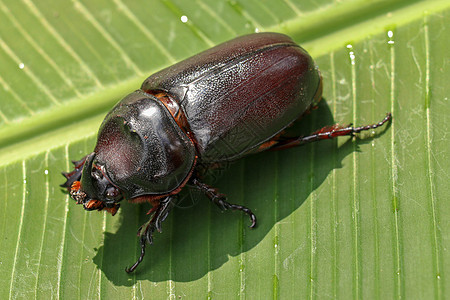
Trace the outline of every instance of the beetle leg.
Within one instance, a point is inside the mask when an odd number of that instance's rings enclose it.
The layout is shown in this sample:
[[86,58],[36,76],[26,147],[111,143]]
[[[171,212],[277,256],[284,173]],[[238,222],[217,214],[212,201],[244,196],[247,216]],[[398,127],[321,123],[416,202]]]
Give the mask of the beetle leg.
[[144,257],[145,253],[146,244],[152,244],[152,240],[153,232],[156,230],[161,233],[161,224],[166,218],[174,205],[172,201],[173,197],[169,196],[160,201],[157,205],[152,208],[149,212],[150,216],[149,220],[145,223],[138,229],[137,234],[140,239],[141,253],[138,259],[130,268],[126,268],[125,271],[129,273],[133,272],[142,261]]
[[195,177],[191,182],[201,191],[214,203],[221,209],[224,210],[230,209],[243,211],[245,213],[249,216],[252,223],[249,227],[253,229],[256,225],[256,217],[254,213],[248,208],[244,206],[233,204],[227,202],[227,197],[223,194],[219,193],[216,189],[206,184],[201,182]]
[[337,124],[331,126],[327,126],[320,129],[309,136],[297,137],[289,139],[276,141],[279,143],[271,145],[266,149],[274,150],[278,150],[285,149],[321,140],[335,138],[339,136],[353,136],[357,133],[373,129],[380,127],[387,122],[392,119],[391,113],[387,113],[386,117],[381,121],[377,123],[369,125],[357,127],[352,127],[352,123],[347,126],[341,126]]

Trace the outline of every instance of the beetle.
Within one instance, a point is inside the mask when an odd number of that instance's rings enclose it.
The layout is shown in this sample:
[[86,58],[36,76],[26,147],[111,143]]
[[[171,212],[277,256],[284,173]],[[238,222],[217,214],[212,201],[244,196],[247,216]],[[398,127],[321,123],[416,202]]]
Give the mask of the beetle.
[[126,272],[133,272],[144,258],[146,243],[151,244],[154,231],[161,231],[161,224],[173,207],[178,193],[185,187],[198,189],[223,210],[229,209],[242,211],[250,217],[252,229],[256,224],[256,216],[249,208],[228,202],[226,196],[204,182],[202,176],[207,167],[233,161],[252,153],[288,148],[315,141],[347,135],[351,136],[358,132],[378,128],[392,118],[390,113],[379,123],[358,127],[335,125],[323,128],[308,136],[289,138],[283,135],[285,129],[317,105],[322,96],[322,78],[310,55],[289,37],[278,33],[258,33],[239,37],[214,47],[151,75],[143,83],[140,89],[130,94],[116,104],[106,116],[99,130],[96,147],[92,152],[79,161],[74,161],[74,170],[63,174],[67,180],[62,186],[68,189],[72,198],[87,210],[105,210],[115,215],[122,199],[135,203],[148,202],[152,204],[149,220],[138,229],[141,249],[140,257]]

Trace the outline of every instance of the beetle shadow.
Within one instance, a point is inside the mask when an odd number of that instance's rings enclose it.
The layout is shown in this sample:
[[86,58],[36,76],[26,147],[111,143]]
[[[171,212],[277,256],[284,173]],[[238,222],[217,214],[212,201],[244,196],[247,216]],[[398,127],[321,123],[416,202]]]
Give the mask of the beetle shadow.
[[[277,222],[289,216],[303,204],[312,192],[320,186],[332,170],[342,167],[341,163],[344,158],[358,149],[358,145],[370,142],[371,139],[357,139],[354,144],[349,137],[348,141],[338,147],[337,140],[327,140],[295,148],[279,151],[269,151],[250,156],[229,165],[215,182],[205,181],[227,194],[229,202],[244,205],[252,209],[258,218],[258,226],[254,229],[247,228],[251,221],[243,213],[228,211],[222,212],[203,195],[184,196],[163,224],[163,234],[154,233],[153,245],[147,245],[147,253],[143,261],[132,276],[123,271],[137,260],[140,249],[136,235],[137,228],[147,220],[145,214],[150,208],[148,204],[138,205],[122,204],[119,225],[117,232],[105,232],[104,243],[97,251],[93,261],[102,271],[106,277],[116,285],[132,286],[136,280],[147,280],[153,282],[172,280],[176,282],[189,282],[201,278],[210,271],[217,269],[229,260],[230,256],[235,257],[250,250],[260,243]],[[331,112],[325,101],[321,101],[317,110],[306,116],[291,129],[298,134],[305,135],[334,122]],[[298,239],[307,239],[307,236],[299,236]],[[287,201],[281,201],[285,196]],[[275,197],[280,200],[274,202]]]

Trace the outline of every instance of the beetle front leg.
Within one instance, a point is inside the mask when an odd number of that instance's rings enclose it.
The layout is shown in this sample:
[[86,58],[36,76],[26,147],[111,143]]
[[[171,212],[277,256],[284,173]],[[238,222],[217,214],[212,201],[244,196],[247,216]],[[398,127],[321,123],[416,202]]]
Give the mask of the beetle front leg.
[[242,211],[250,217],[252,224],[248,227],[253,228],[256,226],[256,217],[254,213],[248,208],[244,206],[233,204],[227,202],[227,197],[223,194],[219,193],[216,189],[206,184],[201,182],[195,177],[191,182],[197,188],[205,194],[211,201],[217,205],[220,209],[225,210],[229,209]]
[[145,223],[138,229],[137,234],[140,240],[141,249],[141,253],[138,259],[130,268],[126,268],[125,271],[129,273],[133,272],[142,261],[145,254],[146,243],[152,244],[152,240],[153,232],[156,230],[161,233],[161,224],[166,218],[174,205],[172,201],[172,197],[169,196],[160,201],[159,204],[154,206],[149,212],[150,217],[148,221]]

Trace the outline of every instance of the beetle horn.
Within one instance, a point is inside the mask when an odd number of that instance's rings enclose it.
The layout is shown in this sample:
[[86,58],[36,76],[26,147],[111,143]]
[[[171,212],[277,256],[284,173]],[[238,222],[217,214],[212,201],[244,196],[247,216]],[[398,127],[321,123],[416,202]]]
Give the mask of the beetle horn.
[[87,155],[80,160],[78,161],[72,161],[75,167],[73,171],[69,172],[62,172],[62,175],[66,178],[66,182],[65,182],[59,186],[66,188],[70,193],[73,184],[81,179],[82,172],[87,158],[90,155]]

